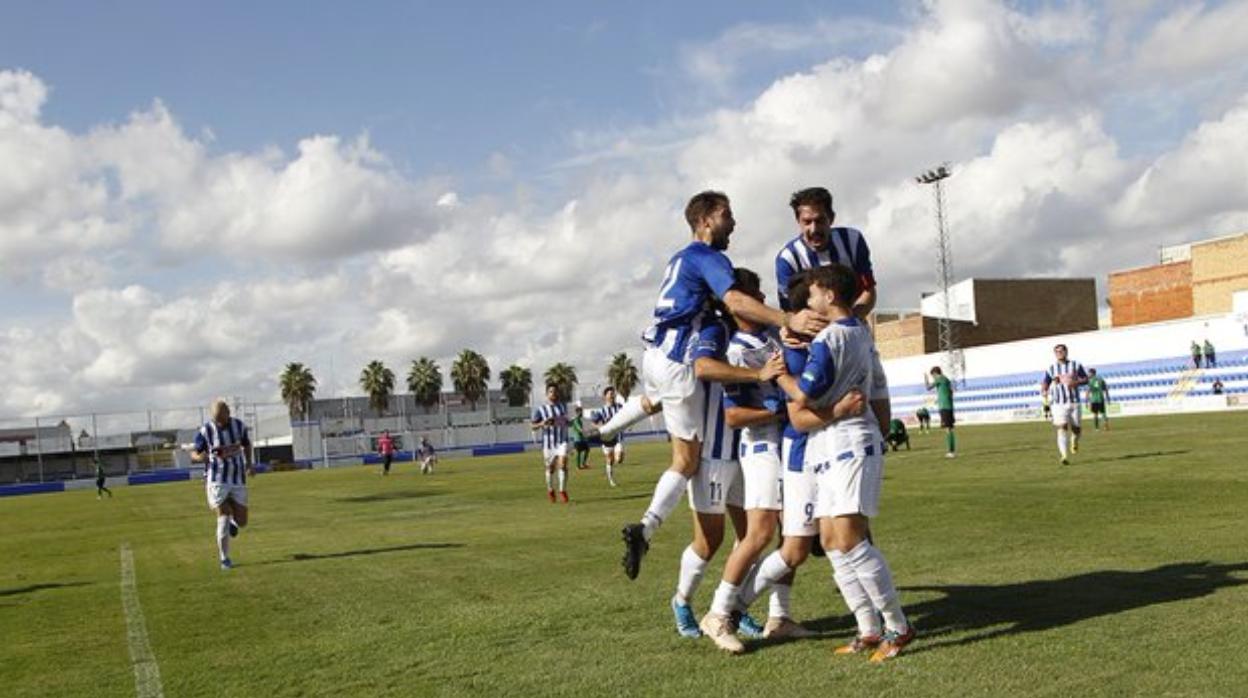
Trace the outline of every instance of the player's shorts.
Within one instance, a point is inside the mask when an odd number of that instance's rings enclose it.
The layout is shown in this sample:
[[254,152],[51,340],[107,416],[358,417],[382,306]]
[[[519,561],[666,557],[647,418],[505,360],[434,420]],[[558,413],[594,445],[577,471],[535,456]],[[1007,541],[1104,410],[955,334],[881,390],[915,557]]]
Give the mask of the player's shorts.
[[624,451],[624,449],[622,441],[617,440],[610,443],[604,442],[601,447],[604,455],[610,455],[613,453],[618,457],[622,455]]
[[552,464],[556,458],[562,458],[567,456],[567,443],[565,442],[550,448],[543,448],[543,458],[544,464],[548,466]]
[[1106,411],[1104,402],[1098,402],[1090,402],[1090,408],[1091,412],[1095,414],[1105,414]]
[[817,485],[813,470],[805,468],[795,471],[788,466],[791,455],[792,440],[786,437],[782,442],[783,483],[782,500],[782,531],[784,536],[804,537],[815,536],[818,532],[815,510]]
[[1081,428],[1081,412],[1079,403],[1060,403],[1052,405],[1052,422],[1054,426],[1061,427],[1069,425],[1074,428]]
[[883,472],[884,457],[871,448],[869,453],[844,452],[833,459],[816,465],[816,497],[815,514],[816,518],[843,516],[858,514],[871,518],[878,515],[878,508]]
[[940,428],[950,428],[954,427],[955,423],[954,411],[951,409],[939,409],[940,421]]
[[214,509],[220,507],[228,498],[241,506],[247,506],[248,501],[246,485],[225,484],[210,482],[206,482],[206,494],[209,507]]
[[700,514],[725,514],[727,504],[741,508],[744,502],[740,463],[735,460],[704,459],[701,460],[697,474],[688,482],[687,489],[691,509]]
[[743,508],[778,511],[782,509],[782,481],[783,470],[780,451],[777,445],[764,442],[754,444],[742,443],[740,462],[743,486]]
[[684,440],[702,439],[705,395],[701,382],[697,380],[692,365],[673,361],[658,347],[648,347],[643,355],[642,366],[644,394],[653,404],[661,404],[667,431],[671,436]]
[[573,442],[573,448],[578,452],[587,452],[589,449],[589,442],[586,440],[578,440]]

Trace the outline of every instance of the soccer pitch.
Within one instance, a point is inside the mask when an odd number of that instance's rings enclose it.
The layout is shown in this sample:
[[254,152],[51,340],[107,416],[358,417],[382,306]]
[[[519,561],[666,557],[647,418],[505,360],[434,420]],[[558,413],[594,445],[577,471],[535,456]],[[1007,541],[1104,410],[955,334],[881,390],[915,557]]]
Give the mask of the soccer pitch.
[[[794,592],[795,615],[824,638],[780,644],[752,642],[745,657],[722,655],[709,640],[685,640],[675,634],[668,603],[690,527],[686,508],[662,529],[635,583],[621,573],[619,527],[640,516],[667,456],[666,443],[632,444],[617,490],[607,487],[597,451],[593,471],[570,472],[571,505],[547,502],[538,454],[441,462],[434,476],[420,476],[417,465],[401,462],[387,479],[373,467],[266,475],[251,483],[252,524],[234,544],[235,570],[219,571],[202,483],[119,488],[114,499],[99,501],[88,491],[0,500],[4,524],[0,578],[0,687],[9,696],[128,696],[137,693],[122,593],[122,545],[133,551],[136,590],[150,646],[167,696],[673,695],[1242,695],[1247,682],[1248,538],[1245,531],[1248,413],[1117,419],[1110,433],[1088,431],[1071,467],[1058,465],[1052,428],[1043,422],[959,429],[959,458],[943,459],[943,435],[912,432],[913,450],[888,457],[881,516],[872,524],[920,637],[901,657],[882,666],[830,653],[852,630],[824,558],[813,558],[800,570]],[[727,548],[710,567],[694,604],[699,614],[707,609]]]

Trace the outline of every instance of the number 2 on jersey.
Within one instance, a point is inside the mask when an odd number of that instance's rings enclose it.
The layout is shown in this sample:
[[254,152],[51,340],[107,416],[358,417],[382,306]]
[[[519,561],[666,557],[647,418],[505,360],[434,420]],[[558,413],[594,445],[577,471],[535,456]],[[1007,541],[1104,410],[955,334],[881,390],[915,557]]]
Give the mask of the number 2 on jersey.
[[683,260],[678,258],[668,265],[664,275],[664,279],[660,289],[659,299],[656,305],[656,309],[668,309],[674,307],[676,299],[669,297],[669,295],[677,281]]

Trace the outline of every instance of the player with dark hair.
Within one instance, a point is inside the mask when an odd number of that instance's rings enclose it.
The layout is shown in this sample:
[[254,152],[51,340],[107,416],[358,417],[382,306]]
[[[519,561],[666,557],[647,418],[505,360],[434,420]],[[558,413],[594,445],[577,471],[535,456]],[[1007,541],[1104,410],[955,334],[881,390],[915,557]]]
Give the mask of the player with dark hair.
[[916,412],[916,418],[919,425],[920,433],[926,433],[930,431],[931,427],[931,417],[930,412],[925,405],[919,407]]
[[546,386],[546,403],[540,406],[533,412],[531,426],[532,430],[541,432],[545,473],[545,482],[550,502],[556,502],[555,478],[557,473],[559,495],[565,503],[569,501],[566,487],[567,475],[568,418],[566,405],[562,402],[558,386],[552,383]]
[[106,475],[100,458],[97,451],[93,458],[96,479],[97,495],[97,499],[101,499],[103,494],[107,493],[110,499],[113,497],[111,490],[106,487]]
[[1041,390],[1050,396],[1053,404],[1052,422],[1057,431],[1057,441],[1061,464],[1065,465],[1069,464],[1068,452],[1077,454],[1081,432],[1081,411],[1079,387],[1088,383],[1088,375],[1081,363],[1069,359],[1066,344],[1057,344],[1054,348],[1055,362],[1049,366],[1041,382]]
[[1101,428],[1101,422],[1103,419],[1106,432],[1110,429],[1110,423],[1107,411],[1107,405],[1109,401],[1109,389],[1104,379],[1098,375],[1096,369],[1088,369],[1089,378],[1087,385],[1090,410],[1094,418],[1094,428],[1098,430]]
[[799,234],[782,248],[776,257],[775,266],[781,308],[790,309],[787,288],[791,277],[798,272],[838,263],[851,268],[857,276],[857,287],[853,310],[858,317],[865,320],[876,304],[876,283],[871,262],[869,248],[862,232],[854,228],[833,226],[836,217],[831,193],[824,187],[811,187],[794,193],[788,202],[793,211]]
[[931,367],[930,376],[925,374],[924,378],[926,390],[935,390],[937,399],[937,405],[940,418],[940,425],[946,432],[947,458],[954,458],[956,454],[955,419],[954,412],[953,387],[952,383],[943,373],[941,367]]

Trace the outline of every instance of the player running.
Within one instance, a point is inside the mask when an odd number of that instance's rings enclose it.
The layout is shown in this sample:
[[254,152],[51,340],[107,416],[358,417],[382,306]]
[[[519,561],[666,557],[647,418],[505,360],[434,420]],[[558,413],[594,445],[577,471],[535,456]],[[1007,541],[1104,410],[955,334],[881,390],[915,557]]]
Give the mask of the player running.
[[929,375],[924,376],[925,388],[930,391],[935,389],[940,420],[940,425],[946,432],[946,443],[947,449],[946,458],[954,458],[956,454],[955,419],[954,414],[953,387],[952,383],[943,373],[941,367],[932,367]]
[[[647,345],[642,362],[644,399],[637,408],[642,414],[662,410],[672,445],[672,466],[658,479],[652,500],[639,522],[626,525],[622,531],[625,548],[622,564],[628,577],[635,580],[652,538],[677,503],[698,468],[703,439],[702,422],[706,401],[705,391],[692,370],[693,339],[709,318],[711,298],[719,298],[733,314],[764,326],[785,327],[797,333],[814,334],[827,323],[810,310],[795,314],[771,308],[733,287],[733,266],[724,253],[735,225],[728,197],[718,192],[706,191],[693,196],[684,213],[694,239],[669,260],[654,311],[654,324],[642,335]],[[609,438],[635,419],[632,401],[600,433]]]
[[1069,360],[1066,344],[1057,344],[1054,348],[1055,362],[1046,370],[1040,389],[1051,397],[1053,414],[1052,421],[1057,433],[1057,441],[1061,465],[1069,465],[1068,446],[1071,454],[1078,453],[1079,440],[1081,433],[1081,421],[1079,387],[1088,383],[1089,379],[1084,367],[1078,362]]
[[[810,431],[805,461],[813,467],[817,483],[814,510],[821,540],[831,562],[837,586],[858,623],[854,641],[836,651],[840,654],[855,654],[873,650],[870,661],[879,663],[895,656],[914,639],[915,631],[903,612],[887,561],[870,540],[869,519],[877,515],[883,468],[884,445],[879,424],[890,419],[886,413],[853,417]],[[812,271],[810,306],[834,322],[814,339],[802,378],[790,394],[798,407],[830,405],[853,388],[863,392],[870,401],[881,387],[877,373],[883,371],[868,327],[855,317],[851,304],[857,295],[854,271],[836,264]]]
[[223,400],[216,400],[211,407],[211,419],[202,426],[196,435],[191,456],[192,461],[205,464],[206,500],[217,516],[216,535],[221,569],[231,569],[233,564],[229,555],[230,538],[236,537],[248,521],[247,477],[254,474],[248,430],[241,420],[231,417],[228,404]]
[[95,473],[95,478],[97,490],[97,499],[102,499],[102,495],[107,493],[110,499],[114,496],[110,489],[106,487],[106,475],[99,455],[97,452],[93,458]]
[[560,400],[559,387],[550,383],[546,387],[546,403],[534,411],[532,418],[532,430],[541,431],[545,469],[545,479],[549,500],[553,503],[557,501],[554,481],[557,470],[559,495],[566,504],[569,500],[566,488],[567,470],[568,421],[566,405]]
[[1106,408],[1109,401],[1109,389],[1103,378],[1098,375],[1096,369],[1088,369],[1089,378],[1087,385],[1090,410],[1094,418],[1094,428],[1100,431],[1102,418],[1106,432],[1110,430],[1110,423]]
[[[606,475],[611,486],[615,488],[614,467],[622,464],[624,460],[624,437],[622,431],[609,438],[601,437],[601,445],[606,465]],[[603,406],[591,413],[591,423],[600,427],[608,423],[622,408],[614,387],[608,386],[603,392]]]
[[422,437],[420,449],[421,461],[421,470],[422,474],[431,474],[433,471],[433,467],[437,460],[436,450],[432,444],[426,437]]

